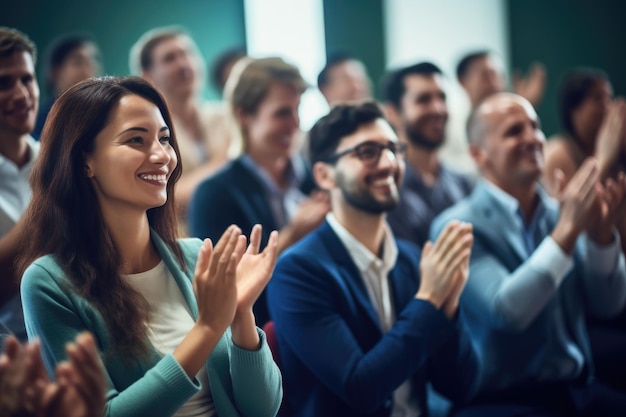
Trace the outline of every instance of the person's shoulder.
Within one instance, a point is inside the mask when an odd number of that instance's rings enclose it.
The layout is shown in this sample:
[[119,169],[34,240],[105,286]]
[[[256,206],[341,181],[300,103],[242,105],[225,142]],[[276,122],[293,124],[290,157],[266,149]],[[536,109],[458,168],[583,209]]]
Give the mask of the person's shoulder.
[[228,162],[214,173],[200,182],[193,195],[198,195],[213,194],[217,197],[224,195],[241,183],[242,179],[245,175],[245,168],[241,166],[241,162],[237,159]]
[[442,211],[439,215],[437,215],[431,224],[431,238],[433,234],[438,235],[445,225],[454,220],[473,223],[475,211],[476,209],[475,204],[472,198],[472,193],[455,204]]
[[197,254],[203,243],[201,239],[193,237],[189,237],[185,238],[178,238],[177,242],[182,251],[184,255],[188,254],[192,254],[197,255]]
[[54,255],[50,254],[41,257],[32,262],[26,269],[23,274],[21,280],[21,285],[22,289],[32,287],[47,286],[54,282],[59,282],[67,279],[66,274]]

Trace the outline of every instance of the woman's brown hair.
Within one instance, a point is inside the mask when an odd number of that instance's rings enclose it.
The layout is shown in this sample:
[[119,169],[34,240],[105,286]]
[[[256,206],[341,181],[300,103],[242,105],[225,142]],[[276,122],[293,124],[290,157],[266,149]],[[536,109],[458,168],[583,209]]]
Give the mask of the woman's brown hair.
[[[85,157],[94,151],[96,137],[105,127],[122,97],[129,95],[137,95],[155,104],[159,109],[167,125],[171,130],[171,144],[179,160],[180,156],[171,117],[163,98],[153,86],[139,77],[105,77],[83,81],[62,94],[51,109],[42,133],[40,153],[31,174],[32,200],[26,212],[24,241],[19,266],[20,276],[33,261],[42,256],[51,254],[65,271],[75,291],[95,305],[107,323],[111,344],[111,350],[131,358],[142,357],[149,352],[146,331],[149,309],[146,299],[120,276],[121,257],[104,222],[95,191],[85,169]],[[176,242],[176,216],[174,200],[174,185],[180,176],[182,168],[180,162],[173,171],[167,185],[168,200],[165,205],[147,210],[150,227],[166,242],[184,269],[184,263],[180,249]]]

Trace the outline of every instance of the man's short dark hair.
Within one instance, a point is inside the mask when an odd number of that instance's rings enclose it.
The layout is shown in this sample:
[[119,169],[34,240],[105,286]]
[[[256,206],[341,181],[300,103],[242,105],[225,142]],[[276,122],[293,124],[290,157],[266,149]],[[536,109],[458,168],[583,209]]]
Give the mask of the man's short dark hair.
[[243,48],[239,47],[237,48],[231,48],[220,53],[214,61],[211,67],[210,76],[212,84],[221,91],[224,89],[224,84],[226,80],[222,78],[226,70],[230,67],[230,68],[240,59],[246,56],[246,52]]
[[457,80],[460,82],[462,78],[464,78],[467,74],[471,65],[475,60],[483,58],[488,56],[492,53],[487,50],[480,50],[468,54],[463,57],[459,62],[457,66],[456,71]]
[[385,77],[383,83],[383,95],[384,101],[390,103],[396,108],[400,108],[402,98],[405,92],[405,86],[404,81],[407,76],[412,75],[420,75],[427,76],[435,74],[443,75],[443,72],[439,67],[430,62],[422,62],[417,64],[391,71]]
[[0,26],[0,57],[7,57],[17,52],[28,52],[32,57],[34,63],[36,60],[36,49],[35,45],[28,37],[28,36],[16,29]]
[[602,70],[590,68],[576,68],[567,73],[562,79],[559,91],[559,114],[563,128],[567,134],[576,139],[572,113],[587,97],[594,85],[601,81],[609,82],[608,75]]
[[367,101],[356,104],[343,104],[335,107],[325,116],[319,119],[311,129],[309,133],[309,146],[310,156],[312,164],[321,161],[327,161],[335,152],[339,144],[342,139],[358,130],[360,126],[370,123],[378,119],[385,118],[378,104],[373,101]]
[[45,54],[44,71],[45,78],[49,83],[49,93],[52,93],[53,86],[51,84],[52,75],[55,70],[62,66],[67,57],[73,52],[79,48],[88,45],[96,45],[93,36],[87,33],[74,33],[55,39],[48,47]]
[[350,54],[346,52],[335,52],[327,57],[326,63],[324,67],[319,74],[317,80],[317,85],[320,90],[327,86],[329,82],[329,72],[335,67],[348,61],[355,60],[357,59]]

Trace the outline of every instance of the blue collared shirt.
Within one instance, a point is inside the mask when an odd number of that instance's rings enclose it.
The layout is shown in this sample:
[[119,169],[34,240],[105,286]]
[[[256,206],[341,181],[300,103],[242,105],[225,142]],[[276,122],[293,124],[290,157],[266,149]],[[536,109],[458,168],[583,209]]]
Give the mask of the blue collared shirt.
[[[548,271],[557,288],[573,266],[573,258],[565,253],[550,235],[545,219],[549,197],[542,188],[537,189],[537,204],[529,221],[525,223],[518,200],[485,179],[486,190],[502,207],[504,212],[517,224],[524,240],[528,258],[528,262],[539,270]],[[566,325],[566,321],[560,299],[555,296],[552,301],[554,314],[552,316],[551,331],[546,335],[546,339],[540,378],[545,381],[552,380],[574,379],[582,372],[585,360],[582,350],[575,342]],[[617,245],[613,244],[607,247],[600,247],[589,241],[589,249],[594,253],[593,257],[599,265],[605,265],[609,268],[614,265],[619,255]]]

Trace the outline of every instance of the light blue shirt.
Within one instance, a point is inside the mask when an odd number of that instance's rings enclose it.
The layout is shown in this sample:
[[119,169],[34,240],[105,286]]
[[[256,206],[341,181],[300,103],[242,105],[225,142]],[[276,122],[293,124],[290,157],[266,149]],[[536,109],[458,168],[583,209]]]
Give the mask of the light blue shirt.
[[[548,271],[557,288],[573,266],[573,258],[565,253],[550,235],[551,230],[547,230],[545,222],[546,202],[550,197],[538,186],[538,201],[529,222],[525,223],[518,200],[493,184],[485,180],[486,190],[504,209],[505,213],[513,219],[524,239],[529,263],[535,265],[538,269]],[[580,375],[584,367],[584,355],[567,328],[562,306],[558,297],[554,297],[551,301],[554,305],[554,312],[551,325],[553,331],[549,332],[545,345],[544,363],[540,366],[542,380],[552,380],[573,379]],[[593,253],[592,259],[607,270],[602,273],[609,273],[612,266],[616,264],[619,253],[618,244],[612,244],[605,247],[600,247],[589,240],[589,248]]]

